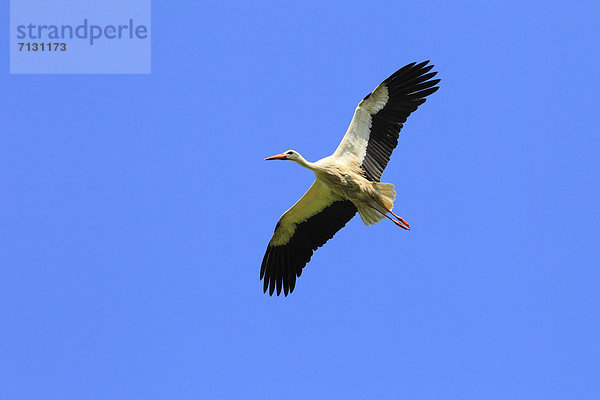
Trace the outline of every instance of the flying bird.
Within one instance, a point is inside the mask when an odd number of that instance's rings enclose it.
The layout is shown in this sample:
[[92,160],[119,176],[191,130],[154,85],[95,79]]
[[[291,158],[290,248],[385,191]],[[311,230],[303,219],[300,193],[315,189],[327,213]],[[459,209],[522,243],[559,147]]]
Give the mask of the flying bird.
[[396,193],[393,184],[380,182],[381,176],[397,143],[400,131],[408,116],[426,101],[426,97],[437,91],[440,79],[432,79],[438,72],[430,72],[433,66],[427,61],[418,64],[414,62],[401,68],[385,80],[358,104],[348,130],[334,153],[316,162],[309,162],[293,149],[264,160],[290,160],[314,172],[316,180],[298,202],[285,212],[278,222],[263,259],[259,275],[263,282],[263,291],[280,295],[282,288],[285,296],[294,291],[297,278],[311,258],[315,250],[323,245],[358,212],[362,220],[367,226],[375,224],[386,218],[401,228],[409,230],[410,226],[405,220],[392,211]]

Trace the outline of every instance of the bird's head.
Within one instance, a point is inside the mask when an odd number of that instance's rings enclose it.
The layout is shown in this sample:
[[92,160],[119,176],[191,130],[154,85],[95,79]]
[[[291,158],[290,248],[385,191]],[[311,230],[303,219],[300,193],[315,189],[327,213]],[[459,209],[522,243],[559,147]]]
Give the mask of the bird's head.
[[300,154],[294,150],[289,150],[285,152],[277,155],[265,158],[265,160],[289,160],[296,161],[300,159]]

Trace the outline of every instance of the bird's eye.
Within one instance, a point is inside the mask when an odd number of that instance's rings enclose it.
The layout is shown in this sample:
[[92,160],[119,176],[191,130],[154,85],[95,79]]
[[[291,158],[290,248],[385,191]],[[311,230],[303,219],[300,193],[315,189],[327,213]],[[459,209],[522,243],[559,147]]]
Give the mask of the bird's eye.
[[287,154],[287,155],[291,155],[294,153],[292,151],[288,151]]

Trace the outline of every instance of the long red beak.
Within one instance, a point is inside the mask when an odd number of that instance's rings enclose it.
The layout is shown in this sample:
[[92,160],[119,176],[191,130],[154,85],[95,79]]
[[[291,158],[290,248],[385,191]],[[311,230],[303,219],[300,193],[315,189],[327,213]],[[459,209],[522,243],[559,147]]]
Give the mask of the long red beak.
[[287,155],[284,153],[281,154],[265,158],[264,160],[285,160],[287,159]]

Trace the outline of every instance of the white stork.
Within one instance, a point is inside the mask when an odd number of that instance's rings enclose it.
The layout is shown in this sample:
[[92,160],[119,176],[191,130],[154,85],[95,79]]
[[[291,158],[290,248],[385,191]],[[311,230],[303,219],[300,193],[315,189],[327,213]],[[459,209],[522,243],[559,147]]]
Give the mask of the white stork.
[[284,213],[276,225],[274,233],[269,243],[261,265],[260,278],[264,279],[263,290],[271,295],[277,290],[277,295],[284,291],[285,296],[294,290],[296,281],[315,250],[323,245],[353,217],[357,211],[366,225],[376,224],[384,218],[388,218],[401,228],[409,230],[409,223],[391,211],[396,194],[393,184],[380,182],[380,178],[398,141],[399,133],[408,116],[426,101],[426,97],[438,90],[439,79],[431,79],[438,72],[428,72],[434,67],[426,61],[418,64],[413,62],[395,72],[359,103],[346,134],[333,154],[313,163],[306,160],[297,152],[292,149],[264,160],[291,160],[315,173],[316,180],[300,200]]

